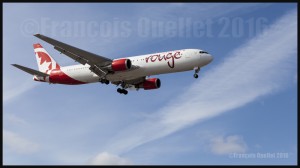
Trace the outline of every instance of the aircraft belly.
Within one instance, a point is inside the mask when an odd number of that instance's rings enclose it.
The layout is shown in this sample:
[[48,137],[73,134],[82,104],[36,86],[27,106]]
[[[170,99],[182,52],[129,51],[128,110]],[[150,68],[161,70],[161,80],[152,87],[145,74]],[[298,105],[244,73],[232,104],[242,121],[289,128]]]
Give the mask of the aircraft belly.
[[70,70],[68,71],[64,71],[68,76],[76,80],[87,83],[98,82],[99,78],[98,76],[94,76],[93,74],[95,74],[89,70],[80,70],[82,71],[76,70]]

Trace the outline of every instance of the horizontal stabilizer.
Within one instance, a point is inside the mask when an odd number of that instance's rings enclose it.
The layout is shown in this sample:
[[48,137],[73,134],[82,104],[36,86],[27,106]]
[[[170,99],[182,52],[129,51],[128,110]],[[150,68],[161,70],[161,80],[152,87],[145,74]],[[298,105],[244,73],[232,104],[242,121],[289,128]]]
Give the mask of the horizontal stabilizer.
[[43,77],[50,76],[48,74],[44,73],[41,72],[36,70],[25,67],[17,64],[11,64],[14,66],[17,68],[18,68],[30,74],[39,76]]

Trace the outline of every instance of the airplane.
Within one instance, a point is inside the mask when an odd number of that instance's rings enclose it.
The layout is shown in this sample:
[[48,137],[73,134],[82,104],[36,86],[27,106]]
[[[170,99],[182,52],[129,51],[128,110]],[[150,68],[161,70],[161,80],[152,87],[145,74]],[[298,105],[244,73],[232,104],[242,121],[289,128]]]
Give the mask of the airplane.
[[61,84],[72,85],[85,84],[97,82],[108,85],[110,83],[114,84],[118,86],[117,92],[121,94],[127,95],[127,89],[133,88],[138,91],[141,87],[145,90],[157,89],[161,87],[161,82],[159,78],[149,78],[149,76],[193,70],[195,71],[194,78],[198,78],[198,75],[200,68],[212,62],[213,58],[208,52],[198,49],[185,49],[163,52],[130,57],[126,57],[113,60],[72,46],[40,34],[35,34],[34,36],[54,46],[54,49],[76,61],[81,64],[76,65],[61,67],[39,43],[33,44],[35,54],[39,70],[36,70],[16,64],[11,64],[14,66],[32,75],[33,75],[33,80],[41,82],[46,82],[50,84]]

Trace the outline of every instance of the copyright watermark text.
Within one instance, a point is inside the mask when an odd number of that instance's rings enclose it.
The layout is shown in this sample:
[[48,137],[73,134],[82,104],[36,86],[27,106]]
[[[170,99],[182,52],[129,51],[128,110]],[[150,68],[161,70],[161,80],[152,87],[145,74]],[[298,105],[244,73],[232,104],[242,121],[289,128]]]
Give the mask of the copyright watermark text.
[[47,17],[43,17],[38,19],[28,19],[21,22],[20,29],[23,36],[30,36],[37,33],[45,34],[53,36],[72,37],[100,37],[109,38],[113,37],[122,38],[127,38],[131,36],[137,36],[143,38],[160,38],[164,37],[168,38],[177,37],[188,38],[193,37],[200,38],[204,37],[209,38],[213,37],[224,38],[231,38],[250,37],[260,33],[266,27],[268,20],[263,17],[254,18],[228,17],[224,17],[213,19],[199,19],[199,20],[187,17],[181,17],[171,20],[159,20],[146,17],[142,17],[134,21],[122,20],[118,18],[114,18],[110,20],[100,20],[102,21],[93,20],[89,21],[79,20],[70,21],[70,20],[57,21]]
[[290,154],[288,153],[280,152],[276,152],[270,153],[272,152],[262,153],[259,152],[255,153],[233,153],[229,154],[229,156],[228,157],[232,159],[288,159]]

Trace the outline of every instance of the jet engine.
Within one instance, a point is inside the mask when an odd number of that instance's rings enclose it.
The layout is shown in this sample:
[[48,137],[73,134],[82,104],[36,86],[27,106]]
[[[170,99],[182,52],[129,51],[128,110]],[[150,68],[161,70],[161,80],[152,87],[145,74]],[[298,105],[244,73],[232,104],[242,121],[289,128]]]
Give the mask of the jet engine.
[[130,59],[120,59],[116,60],[113,60],[112,64],[111,65],[111,69],[114,71],[124,71],[130,69],[132,64]]
[[144,88],[144,90],[147,90],[156,89],[160,88],[161,84],[161,83],[160,79],[156,78],[150,78],[148,79],[147,79],[138,86],[140,88]]

